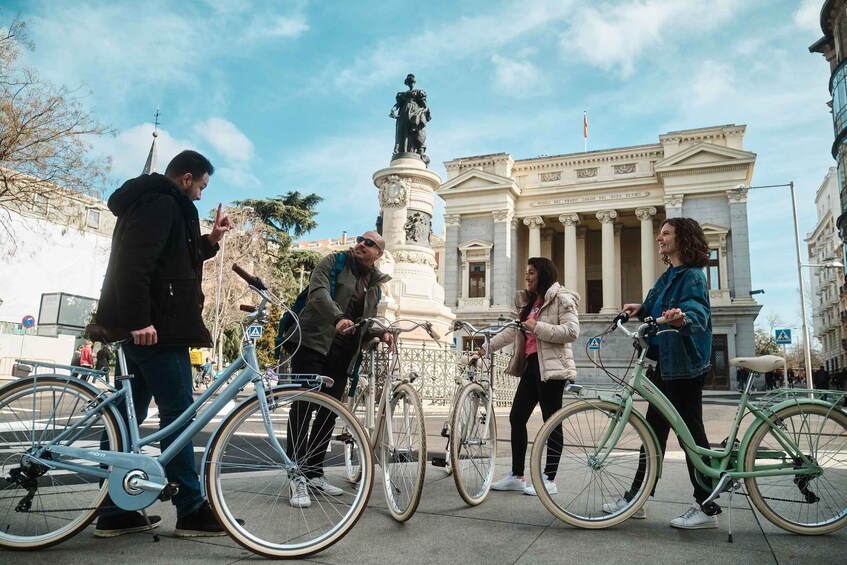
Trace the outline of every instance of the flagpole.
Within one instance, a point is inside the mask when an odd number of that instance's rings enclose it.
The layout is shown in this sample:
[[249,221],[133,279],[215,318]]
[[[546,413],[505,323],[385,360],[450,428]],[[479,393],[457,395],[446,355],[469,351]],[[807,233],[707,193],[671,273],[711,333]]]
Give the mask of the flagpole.
[[584,143],[584,152],[587,152],[588,127],[587,115],[587,111],[584,111],[584,121],[583,125]]

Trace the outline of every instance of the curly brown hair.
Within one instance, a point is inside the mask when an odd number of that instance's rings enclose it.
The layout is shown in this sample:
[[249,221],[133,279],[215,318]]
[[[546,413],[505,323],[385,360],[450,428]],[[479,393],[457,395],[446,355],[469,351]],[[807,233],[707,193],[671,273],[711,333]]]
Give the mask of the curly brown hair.
[[[709,262],[710,250],[704,233],[699,223],[690,217],[667,218],[662,225],[668,224],[674,227],[675,233],[675,243],[678,250],[681,263],[687,266],[702,268],[707,266]],[[663,254],[663,262],[668,265],[672,263],[667,256]]]

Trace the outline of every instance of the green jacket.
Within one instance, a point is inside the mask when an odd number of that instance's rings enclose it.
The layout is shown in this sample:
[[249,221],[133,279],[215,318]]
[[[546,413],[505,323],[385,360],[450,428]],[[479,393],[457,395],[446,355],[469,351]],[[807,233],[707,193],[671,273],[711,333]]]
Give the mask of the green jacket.
[[[352,254],[348,252],[344,268],[336,277],[334,298],[330,296],[330,277],[336,261],[335,254],[331,254],[321,260],[313,271],[310,279],[308,303],[300,314],[300,345],[326,355],[329,351],[336,333],[335,324],[343,317],[355,287],[356,279],[351,270]],[[366,292],[363,309],[363,317],[372,317],[376,315],[380,293],[379,289],[380,285],[388,282],[391,278],[374,267]],[[360,347],[363,339],[381,335],[381,331],[360,331],[356,335],[357,351]],[[293,342],[297,342],[297,328],[296,323],[289,331],[285,338],[293,337]]]

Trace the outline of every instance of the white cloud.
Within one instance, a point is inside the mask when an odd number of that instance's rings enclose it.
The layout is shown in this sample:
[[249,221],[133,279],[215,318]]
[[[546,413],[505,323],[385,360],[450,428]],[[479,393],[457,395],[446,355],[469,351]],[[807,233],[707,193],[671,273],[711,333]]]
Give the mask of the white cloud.
[[806,31],[820,35],[822,32],[820,24],[820,16],[822,5],[822,0],[803,0],[799,7],[793,15],[793,21],[798,27]]
[[710,60],[708,60],[697,67],[697,73],[689,80],[685,81],[688,94],[683,100],[684,106],[688,108],[702,107],[723,101],[730,95],[735,94],[733,86],[736,82],[735,70],[731,65]]
[[656,53],[669,43],[686,40],[693,35],[700,35],[727,21],[738,8],[739,3],[732,0],[717,0],[706,2],[699,0],[630,0],[623,3],[606,3],[588,6],[577,9],[568,29],[560,34],[560,46],[566,59],[576,59],[605,70],[619,69],[623,77],[633,73],[636,61],[646,53]]
[[246,38],[250,40],[258,40],[279,38],[290,39],[296,39],[310,29],[304,17],[299,15],[292,17],[281,16],[261,17],[255,17],[246,31]]
[[352,63],[341,69],[329,68],[313,82],[312,87],[324,89],[329,78],[337,87],[352,90],[362,90],[383,82],[396,81],[397,77],[402,77],[412,69],[417,73],[424,69],[443,69],[445,65],[458,61],[465,61],[477,54],[483,54],[487,58],[496,50],[530,33],[540,34],[540,28],[553,28],[572,16],[573,0],[540,0],[529,3],[519,0],[493,13],[472,17],[460,17],[446,24],[442,22],[437,28],[424,27],[417,35],[398,37],[389,37],[357,56]]
[[[104,153],[112,157],[112,177],[121,183],[125,180],[136,177],[141,174],[153,140],[152,133],[154,128],[152,123],[145,123],[131,127],[120,132],[113,138],[102,138],[93,141],[94,151]],[[163,172],[168,163],[176,154],[185,149],[196,148],[190,141],[176,138],[166,130],[159,130],[156,140],[157,152],[158,172]]]
[[254,143],[231,122],[222,118],[212,117],[194,125],[193,130],[196,135],[207,142],[220,154],[226,158],[238,162],[246,162],[252,160],[254,153]]
[[545,90],[539,69],[529,61],[509,59],[495,54],[490,58],[495,67],[495,79],[497,86],[507,94],[518,96],[537,94]]

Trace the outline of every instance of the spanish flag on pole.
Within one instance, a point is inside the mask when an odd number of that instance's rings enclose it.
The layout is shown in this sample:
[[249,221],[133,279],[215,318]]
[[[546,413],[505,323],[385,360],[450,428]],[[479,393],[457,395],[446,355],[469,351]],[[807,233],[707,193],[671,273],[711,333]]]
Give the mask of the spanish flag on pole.
[[588,127],[587,112],[584,111],[583,129],[584,141],[584,151],[587,152]]

